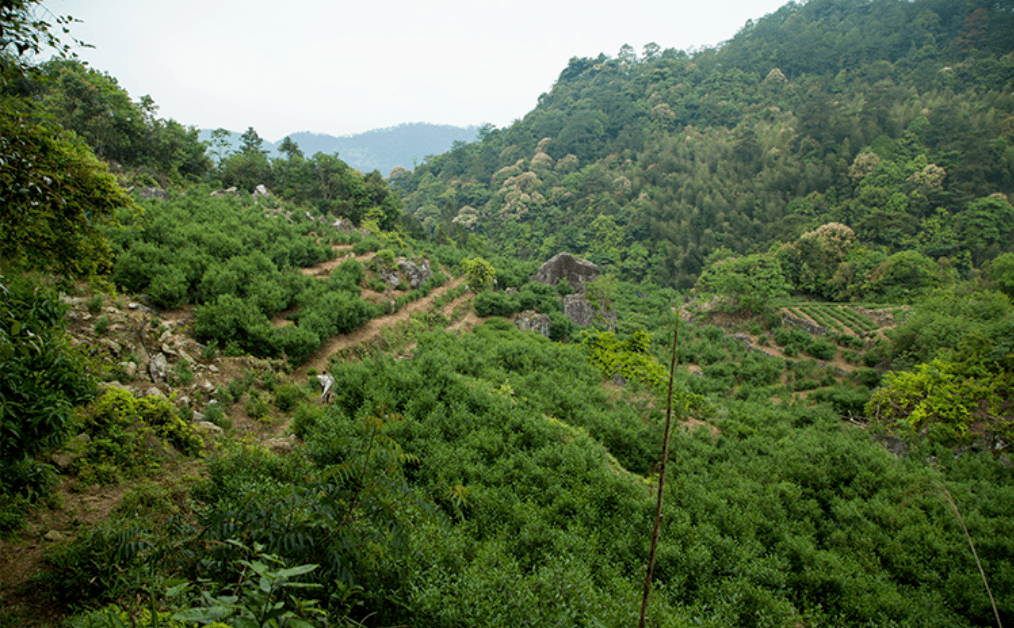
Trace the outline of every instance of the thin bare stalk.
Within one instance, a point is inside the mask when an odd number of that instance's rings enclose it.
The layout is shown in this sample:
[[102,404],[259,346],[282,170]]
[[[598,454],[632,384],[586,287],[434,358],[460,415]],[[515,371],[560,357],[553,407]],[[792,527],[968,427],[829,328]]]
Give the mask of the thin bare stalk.
[[678,331],[680,318],[677,311],[674,331],[670,372],[667,407],[662,456],[657,493],[657,502],[650,550],[639,621],[639,628],[644,628],[648,603],[649,599],[654,565],[660,528],[666,470],[668,460],[672,418],[674,377],[677,360]]
[[987,578],[968,530],[961,514],[949,491],[945,487],[941,486],[941,493],[953,511],[963,530],[977,564],[982,579],[990,600],[997,622],[998,628],[1003,628],[995,601],[988,583]]

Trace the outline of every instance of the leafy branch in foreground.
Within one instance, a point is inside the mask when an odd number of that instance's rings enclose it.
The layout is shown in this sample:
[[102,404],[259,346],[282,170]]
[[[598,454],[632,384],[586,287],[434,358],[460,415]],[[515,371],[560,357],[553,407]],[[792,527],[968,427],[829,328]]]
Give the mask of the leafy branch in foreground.
[[[263,545],[255,544],[252,549],[258,556],[253,560],[238,559],[234,564],[239,568],[239,579],[228,595],[220,591],[215,594],[203,589],[196,593],[199,604],[173,614],[174,621],[195,622],[205,625],[215,622],[225,622],[235,628],[311,628],[327,624],[327,612],[319,608],[317,600],[304,600],[289,590],[322,588],[320,584],[299,582],[294,579],[317,569],[318,565],[307,564],[285,568],[285,562],[276,555],[265,553]],[[190,582],[173,583],[167,592],[168,597],[173,598],[186,594],[193,588]],[[228,543],[249,554],[251,549],[231,538]],[[317,623],[313,619],[321,619],[324,623]]]

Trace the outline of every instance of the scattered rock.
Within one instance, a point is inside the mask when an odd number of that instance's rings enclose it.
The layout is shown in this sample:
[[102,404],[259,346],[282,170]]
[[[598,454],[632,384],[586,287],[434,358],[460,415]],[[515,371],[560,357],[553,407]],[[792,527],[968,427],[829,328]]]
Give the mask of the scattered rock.
[[593,321],[595,313],[590,304],[582,294],[570,294],[563,297],[563,307],[565,315],[576,325],[588,327]]
[[43,536],[44,540],[51,542],[58,542],[62,541],[66,538],[64,534],[58,531],[54,530],[50,530]]
[[107,349],[114,355],[119,355],[122,349],[121,345],[115,341],[108,338],[101,338],[97,340],[97,344]]
[[748,351],[752,351],[754,348],[750,339],[747,335],[739,333],[731,335],[731,338],[736,341],[740,342],[745,345]]
[[152,386],[145,391],[144,396],[147,397],[165,397],[165,393],[157,387]]
[[193,423],[198,432],[205,434],[219,434],[223,433],[223,429],[213,423],[206,421],[201,421]]
[[294,434],[284,438],[275,438],[269,439],[264,442],[265,447],[270,451],[279,455],[284,455],[292,452],[293,451],[296,441]]
[[184,350],[182,349],[178,349],[177,352],[180,358],[189,364],[193,365],[197,363],[197,360]]
[[138,189],[139,196],[143,200],[152,200],[163,201],[168,200],[169,196],[165,190],[155,187],[142,187]]
[[235,186],[234,186],[224,190],[216,190],[211,192],[210,195],[212,197],[239,196],[239,192]]
[[126,378],[130,380],[134,379],[138,370],[138,366],[135,362],[131,361],[127,361],[125,362],[121,362],[117,365],[121,370]]
[[269,191],[264,184],[258,184],[254,190],[253,195],[254,199],[264,198],[268,198],[273,194]]
[[150,358],[149,371],[152,381],[156,383],[165,382],[169,370],[168,361],[165,355],[161,353],[157,353]]

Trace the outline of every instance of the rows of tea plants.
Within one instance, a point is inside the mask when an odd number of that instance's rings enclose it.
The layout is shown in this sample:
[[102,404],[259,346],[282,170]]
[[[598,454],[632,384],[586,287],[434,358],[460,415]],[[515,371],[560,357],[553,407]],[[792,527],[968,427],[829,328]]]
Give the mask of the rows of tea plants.
[[848,306],[826,303],[808,303],[798,305],[796,309],[826,328],[833,329],[843,333],[848,332],[860,335],[876,331],[879,327],[876,323]]

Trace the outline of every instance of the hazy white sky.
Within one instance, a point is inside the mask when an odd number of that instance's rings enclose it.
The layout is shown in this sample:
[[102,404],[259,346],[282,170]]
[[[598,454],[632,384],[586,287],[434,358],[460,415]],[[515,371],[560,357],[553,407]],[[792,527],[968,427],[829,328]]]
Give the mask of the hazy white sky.
[[73,36],[96,47],[77,51],[94,68],[114,76],[135,100],[147,93],[159,107],[158,117],[172,118],[185,125],[241,131],[252,125],[265,140],[276,141],[298,130],[344,136],[412,121],[463,126],[491,123],[501,128],[535,108],[539,94],[548,91],[571,57],[616,56],[622,44],[630,44],[640,54],[648,42],[675,49],[709,46],[731,38],[747,22],[777,10],[789,0],[565,0],[363,0],[359,2],[311,0],[44,0],[43,7],[57,15],[70,15],[84,21],[71,27]]

